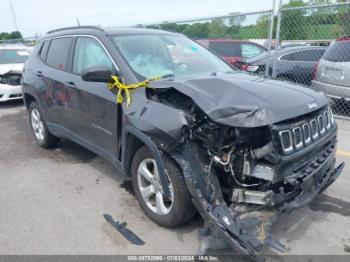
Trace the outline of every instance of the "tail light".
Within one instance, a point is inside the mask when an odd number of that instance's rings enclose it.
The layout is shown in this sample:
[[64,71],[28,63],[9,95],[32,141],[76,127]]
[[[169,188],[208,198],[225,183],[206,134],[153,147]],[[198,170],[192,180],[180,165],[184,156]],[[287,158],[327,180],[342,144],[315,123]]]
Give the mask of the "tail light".
[[244,64],[241,66],[241,70],[244,71],[248,71],[248,67],[250,67],[246,64]]
[[319,63],[320,62],[318,62],[314,64],[312,70],[312,80],[315,80],[316,79],[317,71]]

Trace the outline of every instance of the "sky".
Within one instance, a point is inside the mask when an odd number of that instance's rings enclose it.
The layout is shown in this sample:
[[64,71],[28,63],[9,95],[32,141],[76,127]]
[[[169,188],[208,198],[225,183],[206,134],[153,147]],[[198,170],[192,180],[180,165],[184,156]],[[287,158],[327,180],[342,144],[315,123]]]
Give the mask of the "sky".
[[[271,9],[273,0],[167,0],[100,0],[96,1],[86,0],[11,0],[15,13],[18,29],[22,33],[24,37],[31,37],[37,35],[43,35],[48,31],[57,28],[77,25],[77,17],[82,25],[100,25],[103,27],[110,27],[129,26],[141,24],[159,23],[165,21],[169,21],[189,19],[212,16],[225,15],[232,12],[250,12]],[[1,12],[0,21],[0,32],[6,32],[15,31],[16,28],[11,13],[10,4],[10,0],[0,0],[0,7]]]

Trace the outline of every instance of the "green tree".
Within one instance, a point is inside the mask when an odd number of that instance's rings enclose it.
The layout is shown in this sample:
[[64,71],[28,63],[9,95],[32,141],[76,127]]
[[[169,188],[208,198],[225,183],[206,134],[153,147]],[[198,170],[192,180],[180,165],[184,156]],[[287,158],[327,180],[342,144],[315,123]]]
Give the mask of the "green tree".
[[[306,16],[308,11],[305,9],[297,9],[295,10],[287,10],[283,12],[281,24],[281,40],[302,40],[307,38],[309,28],[310,24]],[[297,7],[304,6],[307,4],[302,0],[289,0],[291,1],[283,7]]]
[[[337,31],[335,31],[336,37],[350,36],[350,5],[345,5],[340,7],[337,13],[336,18]],[[345,2],[347,1],[341,0],[338,2]]]
[[0,40],[5,40],[18,39],[22,39],[23,37],[21,33],[22,32],[16,31],[14,31],[9,33],[7,32],[1,32],[0,35]]
[[208,26],[208,37],[211,38],[226,38],[228,37],[228,33],[227,26],[224,24],[223,19],[214,19]]
[[204,23],[196,23],[190,24],[181,32],[186,35],[190,38],[197,39],[204,38],[208,38],[209,32],[209,27],[210,23],[208,22]]

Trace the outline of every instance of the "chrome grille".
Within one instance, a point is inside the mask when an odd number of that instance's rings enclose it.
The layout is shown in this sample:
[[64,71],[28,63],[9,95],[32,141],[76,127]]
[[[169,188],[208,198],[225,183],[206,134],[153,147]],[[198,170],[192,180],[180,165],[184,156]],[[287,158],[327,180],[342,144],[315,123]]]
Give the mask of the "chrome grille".
[[291,131],[287,130],[279,132],[279,135],[281,140],[282,148],[285,153],[291,153],[293,150],[293,142],[292,135]]
[[310,125],[311,124],[307,123],[303,125],[303,131],[304,141],[305,145],[309,145],[311,142],[311,134]]
[[324,117],[325,116],[321,115],[317,117],[318,122],[319,126],[319,129],[320,135],[324,135],[326,130],[324,121]]
[[319,135],[317,121],[318,120],[314,119],[310,121],[311,131],[312,139],[315,140],[317,139]]
[[303,143],[302,130],[300,127],[297,127],[293,129],[294,140],[294,144],[296,149],[299,149],[303,147]]
[[282,148],[283,153],[288,154],[292,153],[301,149],[307,146],[316,141],[326,134],[331,128],[334,124],[331,111],[328,109],[320,114],[313,117],[308,120],[301,121],[301,124],[297,124],[293,125],[290,129],[280,130],[278,134],[279,134],[280,143]]

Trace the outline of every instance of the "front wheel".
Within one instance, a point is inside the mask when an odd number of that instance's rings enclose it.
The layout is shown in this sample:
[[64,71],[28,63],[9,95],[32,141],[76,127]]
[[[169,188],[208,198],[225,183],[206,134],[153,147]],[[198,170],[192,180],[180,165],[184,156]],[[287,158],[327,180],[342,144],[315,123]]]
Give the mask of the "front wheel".
[[37,142],[41,147],[48,148],[56,146],[60,139],[50,133],[47,127],[38,105],[36,102],[32,102],[29,107],[29,115],[30,125],[35,138]]
[[132,182],[135,193],[141,207],[148,217],[160,225],[167,227],[174,227],[184,223],[192,219],[196,212],[196,211],[193,205],[191,195],[187,188],[180,168],[175,164],[173,159],[163,154],[162,160],[166,169],[168,183],[171,195],[170,198],[165,197],[162,190],[157,166],[152,154],[146,147],[141,147],[136,153],[132,162],[131,172],[132,174]]

